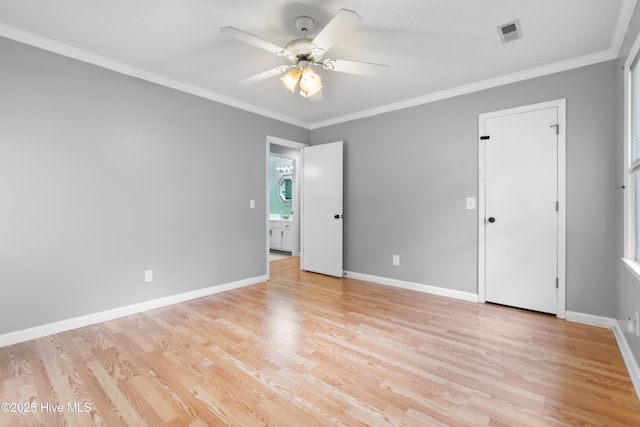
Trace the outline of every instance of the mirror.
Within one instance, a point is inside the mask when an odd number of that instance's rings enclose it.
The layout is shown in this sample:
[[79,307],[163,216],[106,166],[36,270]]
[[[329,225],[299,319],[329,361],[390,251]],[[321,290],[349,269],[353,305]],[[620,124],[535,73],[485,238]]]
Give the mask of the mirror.
[[292,175],[288,174],[289,175],[283,175],[280,179],[278,183],[278,195],[283,204],[291,204],[292,202],[293,184]]

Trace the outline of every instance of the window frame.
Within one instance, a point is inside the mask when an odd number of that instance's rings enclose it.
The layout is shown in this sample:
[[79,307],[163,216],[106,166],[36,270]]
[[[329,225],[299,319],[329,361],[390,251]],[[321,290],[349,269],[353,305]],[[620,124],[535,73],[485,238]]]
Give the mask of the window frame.
[[[624,64],[624,159],[623,167],[624,177],[624,236],[623,261],[628,270],[640,281],[640,253],[636,234],[640,212],[637,205],[638,201],[637,193],[639,189],[638,179],[640,175],[640,159],[633,163],[633,83],[633,76],[634,72],[640,73],[640,35],[638,35]],[[640,110],[640,101],[638,106]]]

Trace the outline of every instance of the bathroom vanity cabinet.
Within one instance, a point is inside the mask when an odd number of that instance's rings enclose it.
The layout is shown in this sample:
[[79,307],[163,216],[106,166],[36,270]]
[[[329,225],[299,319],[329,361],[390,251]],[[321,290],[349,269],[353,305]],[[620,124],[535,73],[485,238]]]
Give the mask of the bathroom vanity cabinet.
[[293,249],[293,239],[294,235],[293,230],[293,225],[291,220],[270,220],[270,248],[276,250],[291,252]]

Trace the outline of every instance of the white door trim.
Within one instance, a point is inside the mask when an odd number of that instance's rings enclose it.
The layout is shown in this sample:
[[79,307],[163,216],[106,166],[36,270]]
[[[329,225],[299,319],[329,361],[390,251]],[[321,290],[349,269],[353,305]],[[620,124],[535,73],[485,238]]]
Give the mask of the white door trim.
[[[270,224],[269,220],[270,214],[269,171],[270,149],[270,145],[274,144],[300,150],[310,145],[303,143],[267,135],[266,139],[265,170],[265,195],[266,203],[265,218],[266,230],[265,237],[266,255],[265,259],[266,265],[266,272],[267,280],[270,279],[270,264],[269,260],[270,246],[270,238],[269,234]],[[301,155],[297,166],[294,170],[294,182],[300,182],[300,175],[299,171],[304,167],[302,157]],[[300,194],[297,196],[301,196],[302,188],[298,186]],[[300,217],[298,211],[294,214]],[[298,220],[297,225],[299,229],[300,222]],[[299,236],[299,231],[295,234]]]
[[486,160],[485,149],[486,142],[480,139],[484,131],[484,121],[490,118],[556,107],[558,112],[558,203],[559,201],[557,250],[558,262],[558,286],[557,317],[564,319],[566,315],[566,99],[559,99],[545,102],[480,114],[478,125],[479,157],[478,219],[478,301],[484,303],[486,299],[486,275],[485,228],[486,224],[484,216],[485,212],[486,176],[485,164]]

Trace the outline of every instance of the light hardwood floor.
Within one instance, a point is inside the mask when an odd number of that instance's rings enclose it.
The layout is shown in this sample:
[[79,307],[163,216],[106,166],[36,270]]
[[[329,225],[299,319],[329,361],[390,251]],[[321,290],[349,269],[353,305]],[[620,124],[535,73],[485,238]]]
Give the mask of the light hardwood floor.
[[15,403],[22,413],[0,412],[0,426],[37,425],[238,426],[481,425],[530,426],[581,425],[625,426],[640,425],[640,407],[612,331],[559,320],[552,316],[487,304],[476,304],[348,279],[339,279],[298,271],[297,257],[272,262],[272,281],[7,347],[0,348],[0,402]]

